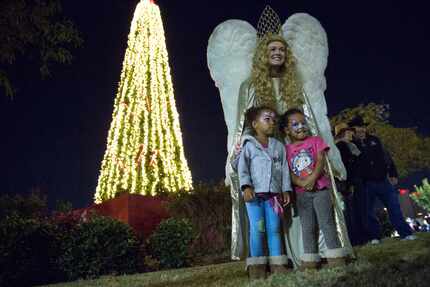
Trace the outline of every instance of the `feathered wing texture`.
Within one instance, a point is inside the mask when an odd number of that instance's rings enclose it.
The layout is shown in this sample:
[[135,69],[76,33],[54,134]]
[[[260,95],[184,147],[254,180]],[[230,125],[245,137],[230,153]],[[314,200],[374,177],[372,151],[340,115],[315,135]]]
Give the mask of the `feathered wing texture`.
[[233,137],[237,124],[237,114],[239,91],[241,83],[247,79],[250,75],[252,63],[252,59],[256,45],[256,30],[248,22],[240,20],[227,20],[216,27],[210,37],[207,52],[207,61],[211,76],[219,90],[226,124],[228,129],[228,137],[227,148],[229,152],[232,145]]
[[305,101],[308,106],[308,112],[314,119],[317,126],[316,128],[330,147],[328,156],[338,177],[342,179],[346,179],[346,171],[339,152],[335,145],[331,130],[330,123],[327,114],[327,105],[325,99],[324,92],[326,88],[326,80],[324,74],[327,65],[328,51],[328,46],[327,37],[325,31],[317,19],[305,13],[297,13],[289,17],[282,28],[283,34],[291,48],[293,53],[297,60],[297,68],[303,82],[305,97]]

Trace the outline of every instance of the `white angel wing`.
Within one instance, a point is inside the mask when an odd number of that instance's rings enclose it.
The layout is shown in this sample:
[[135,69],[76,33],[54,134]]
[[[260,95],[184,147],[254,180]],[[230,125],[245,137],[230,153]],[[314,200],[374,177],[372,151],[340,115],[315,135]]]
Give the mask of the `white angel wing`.
[[327,114],[327,106],[324,95],[326,87],[326,80],[324,74],[327,65],[328,51],[328,45],[326,33],[317,19],[305,13],[297,13],[289,17],[282,28],[283,34],[291,48],[293,53],[297,60],[298,71],[302,79],[304,88],[305,98],[309,109],[308,113],[314,118],[317,130],[330,147],[328,156],[330,161],[338,176],[342,179],[346,179],[346,171],[341,158],[339,151],[335,145],[331,130],[330,123]]
[[244,81],[250,76],[253,55],[255,50],[257,34],[252,25],[245,21],[239,20],[227,20],[216,27],[210,37],[207,52],[207,61],[211,76],[219,90],[226,124],[228,129],[228,137],[227,148],[229,152],[232,145],[233,137],[237,124],[237,110],[240,85]]

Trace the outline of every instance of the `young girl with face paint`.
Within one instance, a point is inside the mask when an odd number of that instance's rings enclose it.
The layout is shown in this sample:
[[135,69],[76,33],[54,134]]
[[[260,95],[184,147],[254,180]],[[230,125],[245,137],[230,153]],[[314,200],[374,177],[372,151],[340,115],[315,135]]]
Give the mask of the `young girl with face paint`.
[[290,109],[281,117],[281,128],[292,142],[286,146],[288,163],[291,171],[291,176],[297,199],[297,206],[298,212],[302,226],[304,253],[301,259],[303,268],[317,268],[320,261],[318,246],[318,227],[323,233],[326,243],[328,249],[325,253],[329,266],[345,265],[344,252],[338,237],[334,215],[333,204],[331,194],[331,183],[329,178],[324,171],[324,166],[326,154],[329,148],[322,138],[318,136],[310,136],[308,126],[303,112],[298,109]]
[[[283,207],[289,204],[290,199],[289,194],[291,190],[290,178],[284,145],[272,136],[276,128],[276,114],[272,109],[263,107],[249,109],[246,114],[247,123],[252,129],[253,133],[243,137],[241,153],[239,157],[238,168],[239,183],[245,203],[250,226],[249,239],[250,254],[246,261],[248,271],[251,279],[265,278],[268,264],[272,273],[282,273],[287,272],[286,265],[288,261],[287,256],[283,253],[280,221],[280,217],[283,213]],[[267,236],[269,256],[265,256],[263,249],[264,236]]]

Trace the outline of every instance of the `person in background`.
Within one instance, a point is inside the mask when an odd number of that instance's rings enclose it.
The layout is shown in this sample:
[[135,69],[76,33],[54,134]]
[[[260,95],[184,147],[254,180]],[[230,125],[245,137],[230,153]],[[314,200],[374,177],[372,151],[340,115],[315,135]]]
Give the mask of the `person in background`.
[[397,231],[402,239],[407,240],[413,240],[417,237],[412,234],[412,230],[405,221],[400,206],[398,193],[394,187],[398,182],[398,174],[393,161],[390,155],[385,149],[379,138],[367,132],[367,126],[361,116],[357,116],[349,122],[349,126],[354,127],[354,143],[361,152],[358,158],[359,175],[363,181],[363,185],[367,198],[367,224],[369,235],[369,241],[373,244],[379,244],[381,238],[380,229],[380,225],[375,213],[375,209],[376,199],[379,199],[387,209],[390,221],[393,226]]
[[363,182],[359,174],[358,159],[361,152],[353,142],[354,131],[355,130],[345,123],[340,123],[334,127],[335,137],[335,143],[340,152],[342,159],[347,171],[347,180],[338,182],[338,188],[343,196],[345,207],[344,213],[350,239],[353,246],[360,245],[367,243],[369,239],[368,232],[366,227],[367,217],[367,200],[365,191],[363,189]]

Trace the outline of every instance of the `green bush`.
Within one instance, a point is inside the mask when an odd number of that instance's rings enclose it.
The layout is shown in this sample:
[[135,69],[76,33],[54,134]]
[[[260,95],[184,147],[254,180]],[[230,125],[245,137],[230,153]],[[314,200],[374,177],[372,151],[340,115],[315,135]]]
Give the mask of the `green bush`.
[[5,218],[9,216],[16,216],[26,218],[40,218],[45,216],[48,214],[47,201],[45,196],[38,192],[31,192],[33,193],[24,196],[19,194],[11,196],[9,195],[4,195],[0,196],[0,220]]
[[136,272],[138,267],[139,243],[138,239],[129,226],[111,218],[92,215],[88,221],[79,224],[72,229],[63,240],[62,247],[62,254],[58,260],[58,264],[69,280],[75,280],[79,278],[91,278],[106,274],[120,274]]
[[[193,242],[193,254],[196,255],[200,254],[204,255],[211,254],[220,254],[230,250],[231,230],[231,199],[229,190],[225,185],[223,181],[217,184],[206,184],[202,183],[196,184],[191,192],[183,192],[173,195],[168,207],[170,215],[175,218],[184,218],[190,221],[196,230],[196,237]],[[208,241],[212,247],[208,250]]]
[[[96,277],[103,274],[114,274],[131,273],[137,271],[139,254],[139,241],[129,226],[113,219],[97,216],[90,216],[87,222],[83,222],[79,213],[69,212],[55,212],[52,217],[48,218],[46,198],[36,192],[26,196],[17,195],[13,196],[4,195],[0,197],[0,286],[29,286],[37,284],[45,284],[81,278]],[[63,204],[63,211],[70,210],[70,204]]]
[[38,284],[44,284],[58,281],[63,279],[60,272],[57,268],[56,261],[60,252],[57,226],[46,220],[40,219],[32,219],[15,216],[11,216],[3,219],[0,223],[0,286],[30,286]]
[[187,219],[177,219],[171,218],[161,222],[160,224],[151,236],[149,240],[149,245],[151,256],[159,261],[161,268],[177,268],[187,266],[188,262],[190,244],[194,238],[192,225]]
[[415,186],[416,192],[411,194],[412,199],[422,208],[428,211],[430,211],[430,184],[428,180],[429,179],[424,179],[421,186]]

